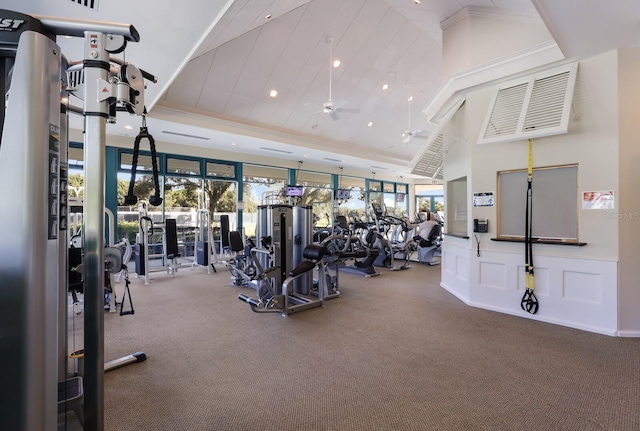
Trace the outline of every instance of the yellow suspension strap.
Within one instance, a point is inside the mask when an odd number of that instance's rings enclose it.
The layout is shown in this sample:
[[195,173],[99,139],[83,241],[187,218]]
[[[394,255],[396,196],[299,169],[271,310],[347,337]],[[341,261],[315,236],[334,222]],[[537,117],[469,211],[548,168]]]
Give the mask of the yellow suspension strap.
[[525,292],[521,301],[521,308],[531,314],[535,314],[538,310],[539,305],[536,297],[534,293],[534,272],[532,246],[533,242],[532,233],[532,212],[533,208],[532,195],[532,172],[533,168],[532,157],[532,140],[528,139],[528,159],[527,182],[527,195],[525,215]]

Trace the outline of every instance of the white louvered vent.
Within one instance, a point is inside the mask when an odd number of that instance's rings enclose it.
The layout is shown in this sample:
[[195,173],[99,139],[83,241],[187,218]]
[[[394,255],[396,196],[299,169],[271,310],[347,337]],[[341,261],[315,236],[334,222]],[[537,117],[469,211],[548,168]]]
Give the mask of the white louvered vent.
[[484,138],[486,139],[504,135],[511,135],[516,132],[528,84],[524,83],[512,87],[504,88],[498,91],[488,124],[485,131]]
[[496,93],[490,105],[478,143],[485,143],[504,142],[564,133],[567,131],[571,102],[577,69],[577,63],[506,84],[496,89]]
[[465,102],[465,98],[461,98],[454,103],[443,117],[438,126],[429,136],[425,143],[425,148],[418,158],[413,158],[415,164],[412,170],[412,174],[443,180],[444,148],[444,129],[447,124]]
[[88,8],[97,10],[98,6],[99,0],[71,0],[72,2],[82,6],[84,6]]
[[412,172],[412,174],[425,176],[438,179],[442,179],[442,175],[443,155],[442,151],[443,143],[443,134],[439,132],[435,138],[423,153],[416,164]]

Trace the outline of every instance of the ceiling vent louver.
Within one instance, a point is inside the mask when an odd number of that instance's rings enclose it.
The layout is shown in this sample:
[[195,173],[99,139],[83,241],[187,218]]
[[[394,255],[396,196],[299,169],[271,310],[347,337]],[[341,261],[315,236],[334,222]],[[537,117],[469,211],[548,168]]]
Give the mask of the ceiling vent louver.
[[503,142],[559,134],[567,132],[571,103],[577,70],[577,63],[533,76],[515,82],[507,83],[497,88],[486,117],[478,143],[486,143]]
[[70,0],[74,3],[96,10],[98,9],[98,6],[99,0]]
[[429,136],[425,144],[425,148],[422,153],[418,158],[412,170],[412,174],[428,177],[434,179],[443,180],[444,150],[444,128],[464,103],[466,99],[462,98],[453,105],[442,118],[438,126]]
[[442,173],[443,155],[442,151],[443,143],[443,133],[438,133],[435,138],[424,152],[416,164],[412,172],[412,174],[420,175],[428,177],[442,179]]

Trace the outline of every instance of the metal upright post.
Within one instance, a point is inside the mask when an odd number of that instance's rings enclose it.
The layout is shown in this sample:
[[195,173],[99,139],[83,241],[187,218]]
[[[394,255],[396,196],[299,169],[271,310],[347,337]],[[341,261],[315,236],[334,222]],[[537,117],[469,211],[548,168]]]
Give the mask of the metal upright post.
[[110,65],[109,54],[105,49],[105,34],[88,30],[85,34],[84,80],[85,84],[84,111],[85,121],[84,158],[84,208],[83,227],[85,294],[85,332],[84,336],[85,350],[84,427],[86,431],[102,431],[104,426],[104,316],[104,252],[104,187],[106,124],[109,112],[108,99],[111,85],[107,82]]
[[[67,331],[68,307],[67,303],[68,293],[68,250],[69,246],[68,229],[68,111],[65,104],[60,103],[59,107],[60,115],[60,123],[59,182],[59,197],[60,201],[59,220],[58,261],[59,265],[58,280],[58,382],[66,381],[68,375],[68,348]],[[66,69],[66,62],[63,61],[63,70],[60,75],[63,76]],[[61,96],[67,97],[66,89]]]

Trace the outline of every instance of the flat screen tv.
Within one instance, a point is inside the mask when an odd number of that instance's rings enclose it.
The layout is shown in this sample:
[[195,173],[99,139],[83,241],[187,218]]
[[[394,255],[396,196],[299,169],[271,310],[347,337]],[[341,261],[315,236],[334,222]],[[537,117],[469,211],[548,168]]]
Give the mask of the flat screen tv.
[[287,185],[286,188],[286,196],[291,197],[298,197],[302,196],[303,192],[303,186],[293,185]]
[[350,190],[348,189],[338,189],[336,192],[336,199],[343,199],[348,200],[350,197]]

